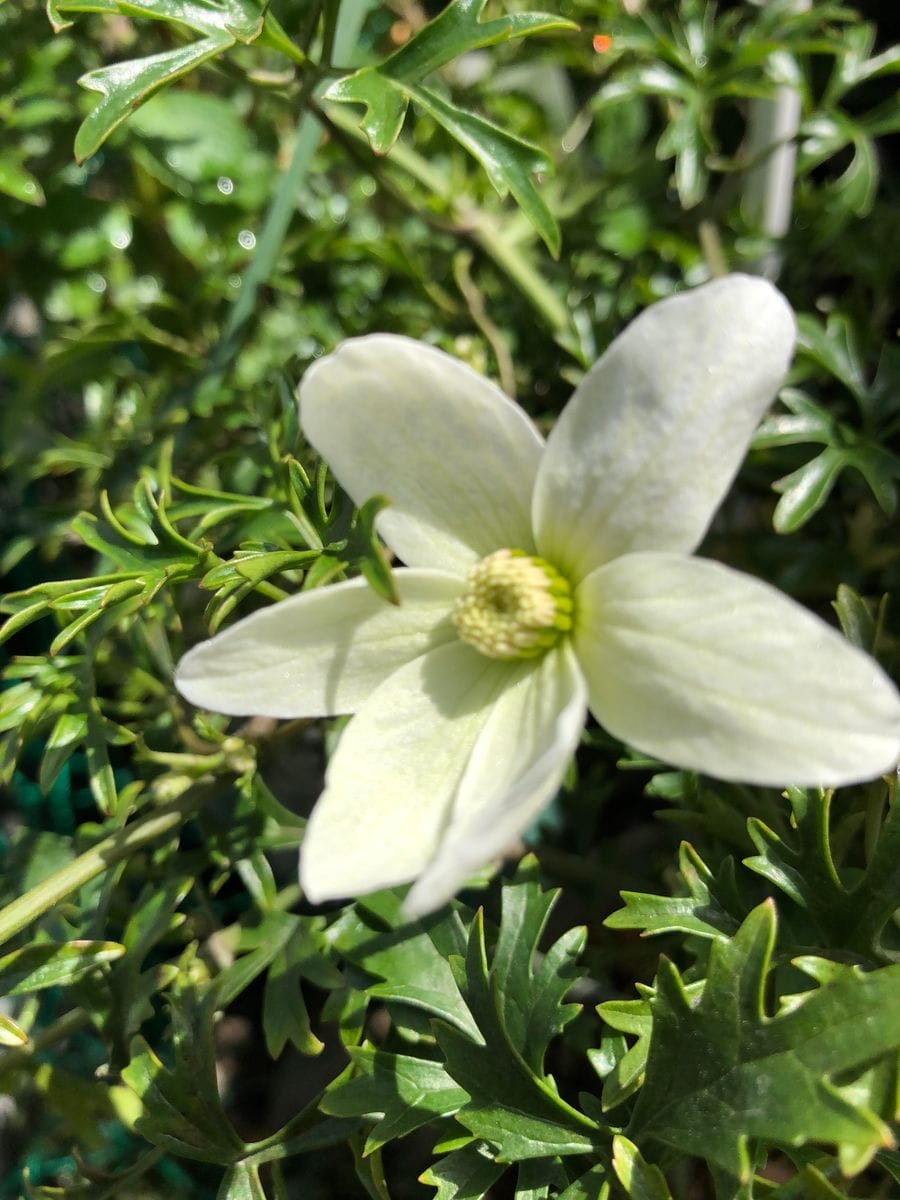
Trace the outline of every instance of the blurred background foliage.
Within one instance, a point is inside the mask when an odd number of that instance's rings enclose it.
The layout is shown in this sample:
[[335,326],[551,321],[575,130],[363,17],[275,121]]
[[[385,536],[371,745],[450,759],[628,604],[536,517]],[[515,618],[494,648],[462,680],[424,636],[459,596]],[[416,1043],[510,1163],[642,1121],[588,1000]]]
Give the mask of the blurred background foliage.
[[[491,955],[505,952],[498,880],[408,942],[390,935],[396,897],[319,913],[301,902],[295,880],[296,850],[335,729],[193,714],[171,689],[172,664],[186,648],[235,614],[349,570],[391,587],[368,511],[353,513],[299,439],[292,390],[307,366],[343,338],[383,329],[429,340],[495,377],[547,429],[583,371],[633,315],[658,298],[726,270],[770,268],[800,316],[800,346],[793,371],[707,541],[710,554],[767,578],[826,615],[891,667],[897,622],[882,597],[898,588],[900,198],[897,13],[877,3],[565,1],[534,31],[519,0],[488,4],[484,19],[520,21],[486,46],[423,31],[441,3],[277,0],[263,16],[253,3],[58,2],[48,13],[34,0],[0,4],[0,278],[0,363],[5,685],[0,699],[3,889],[0,1032],[0,1196],[424,1196],[668,1196],[664,1180],[630,1145],[553,1147],[517,1172],[480,1147],[503,1140],[493,1129],[452,1119],[472,1088],[433,1079],[442,1052],[404,990],[431,959],[478,945],[473,904],[485,903]],[[824,800],[710,783],[638,759],[590,728],[565,790],[533,834],[544,882],[564,889],[549,926],[553,937],[582,924],[580,1014],[551,1015],[541,1050],[566,1101],[600,1088],[621,1124],[644,1074],[623,1034],[650,1028],[633,986],[652,982],[661,944],[693,984],[705,978],[713,946],[734,946],[753,906],[774,896],[780,920],[775,966],[754,963],[774,999],[809,986],[787,960],[800,953],[875,971],[900,955],[891,869],[900,842],[891,789],[879,782]],[[675,1196],[887,1196],[900,1173],[896,1154],[835,1156],[762,1138],[751,1155],[762,1176],[739,1185],[711,1151],[709,1171],[670,1147],[660,1158]],[[784,238],[773,238],[752,201],[752,112],[787,86],[801,98],[793,216]],[[350,70],[379,62],[424,37],[443,48],[440,70],[410,91],[411,111],[392,150],[376,156],[360,129]],[[374,1143],[368,1113],[389,1108],[373,1081],[402,1069],[443,1096],[417,1123],[402,1117]],[[467,1028],[483,986],[473,957],[459,998],[445,977],[424,1010]],[[537,946],[546,915],[531,875],[503,903]],[[889,1119],[897,1082],[882,1065],[850,1098]],[[381,104],[394,86],[386,66],[375,88]],[[840,885],[828,904],[820,900],[829,870]],[[869,894],[869,927],[850,919]],[[577,973],[563,963],[559,1003]],[[624,888],[635,897],[605,926]],[[91,71],[109,94],[77,85]],[[138,60],[141,70],[104,73],[113,64]]]

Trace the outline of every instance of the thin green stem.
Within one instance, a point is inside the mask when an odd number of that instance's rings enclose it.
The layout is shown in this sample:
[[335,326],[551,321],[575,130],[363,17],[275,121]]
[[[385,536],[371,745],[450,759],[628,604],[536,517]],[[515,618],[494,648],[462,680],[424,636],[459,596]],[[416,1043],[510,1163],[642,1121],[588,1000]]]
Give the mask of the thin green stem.
[[325,0],[324,6],[323,21],[322,50],[321,59],[323,66],[330,67],[335,53],[335,42],[337,34],[337,29],[341,5],[339,0]]
[[307,1153],[346,1141],[349,1135],[358,1130],[362,1121],[355,1118],[331,1118],[319,1121],[317,1125],[311,1126],[294,1137],[282,1138],[288,1126],[278,1132],[264,1142],[254,1144],[248,1147],[250,1151],[244,1160],[247,1164],[260,1165],[286,1159],[296,1154]]
[[471,238],[519,288],[523,295],[557,333],[565,331],[570,327],[569,311],[552,288],[517,247],[501,235],[499,224],[482,211],[474,221],[471,230]]
[[302,19],[302,27],[297,39],[302,46],[305,56],[309,58],[318,27],[321,14],[323,0],[314,0],[309,5],[307,10]]
[[515,370],[513,360],[501,330],[489,317],[483,295],[471,275],[470,266],[472,257],[471,252],[465,250],[457,253],[453,262],[453,272],[455,281],[459,290],[466,302],[472,320],[481,331],[491,347],[495,357],[502,389],[512,399],[516,398]]
[[[296,102],[301,114],[297,126],[295,142],[290,162],[279,182],[265,217],[253,259],[242,277],[240,294],[229,313],[221,338],[212,356],[210,370],[203,382],[204,389],[215,389],[240,349],[242,331],[256,310],[258,293],[271,276],[295,210],[297,193],[319,144],[322,126],[312,107],[312,98],[321,85],[321,70],[307,70]],[[368,7],[362,0],[332,0],[325,8],[325,61],[344,59],[355,44]]]
[[155,811],[112,834],[18,898],[0,912],[0,946],[79,888],[117,864],[131,857],[136,851],[178,828],[199,803],[196,793],[193,789],[172,803]]
[[325,61],[343,67],[353,48],[357,43],[363,24],[371,6],[368,0],[337,0],[338,13],[336,18],[331,50],[331,58]]
[[[304,112],[298,123],[295,143],[290,163],[280,181],[266,216],[253,261],[243,276],[240,295],[230,312],[220,341],[213,355],[210,377],[218,382],[239,350],[241,332],[255,310],[259,290],[268,280],[273,270],[295,209],[296,196],[319,142],[322,126],[311,112]],[[206,386],[210,387],[210,378],[206,377]],[[307,97],[301,96],[301,105]]]

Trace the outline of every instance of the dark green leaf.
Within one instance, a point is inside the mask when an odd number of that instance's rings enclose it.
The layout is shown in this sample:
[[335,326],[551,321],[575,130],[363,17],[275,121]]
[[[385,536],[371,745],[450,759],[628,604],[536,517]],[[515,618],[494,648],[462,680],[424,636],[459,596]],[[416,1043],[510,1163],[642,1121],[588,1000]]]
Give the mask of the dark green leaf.
[[4,152],[0,154],[0,191],[22,202],[35,206],[45,205],[45,195],[39,182],[12,153]]
[[460,109],[431,90],[420,87],[411,92],[416,103],[427,112],[479,161],[499,195],[510,193],[538,232],[552,254],[558,255],[561,242],[559,229],[555,218],[533,182],[532,175],[553,172],[552,160],[539,148],[511,134],[486,119]]
[[608,1200],[610,1187],[607,1170],[601,1163],[594,1165],[559,1194],[558,1200]]
[[374,496],[365,502],[356,515],[347,549],[348,556],[353,560],[357,560],[357,565],[374,591],[388,603],[399,606],[400,598],[389,562],[376,532],[375,521],[378,514],[390,503],[384,496]]
[[84,744],[84,749],[90,776],[90,788],[100,810],[108,815],[114,815],[118,809],[118,791],[112,766],[109,759],[107,731],[107,725],[101,716],[95,701],[92,697],[88,704],[87,719],[87,729]]
[[724,860],[717,880],[690,844],[683,841],[679,851],[679,873],[690,894],[685,897],[664,897],[643,893],[621,892],[625,907],[606,918],[604,924],[611,928],[641,929],[645,935],[678,931],[707,938],[727,936],[736,932],[739,922],[732,913],[740,908],[735,888],[732,859]]
[[844,636],[855,645],[869,654],[875,654],[880,622],[879,618],[883,617],[883,604],[879,606],[877,616],[870,604],[861,596],[846,584],[839,584],[837,591],[837,596],[832,605],[838,617]]
[[141,1099],[143,1111],[136,1124],[137,1131],[153,1144],[187,1158],[230,1166],[242,1156],[244,1148],[227,1119],[218,1093],[212,1031],[212,1023],[217,1001],[217,994],[211,990],[200,1000],[191,992],[180,991],[172,1007],[174,1066],[168,1070],[142,1037],[134,1040],[131,1060],[122,1073],[123,1080]]
[[71,983],[103,964],[113,961],[125,953],[125,946],[113,942],[73,941],[65,943],[32,943],[0,958],[0,995],[17,995]]
[[560,236],[556,221],[532,182],[532,173],[552,170],[549,158],[541,151],[480,117],[464,111],[420,84],[427,75],[461,53],[513,37],[557,29],[574,29],[570,21],[547,14],[518,14],[487,21],[478,20],[485,0],[455,0],[416,37],[377,67],[367,67],[331,85],[324,96],[328,100],[363,104],[367,111],[360,124],[376,154],[387,154],[400,134],[410,98],[427,111],[480,162],[500,195],[512,194],[554,255],[559,252]]
[[637,1040],[631,1047],[623,1051],[623,1043],[617,1039],[596,1050],[588,1050],[589,1060],[604,1080],[602,1095],[602,1105],[605,1112],[615,1108],[635,1092],[643,1083],[652,1029],[652,1015],[648,999],[635,1000],[609,1001],[598,1006],[598,1012],[607,1025],[622,1033],[636,1035]]
[[[341,986],[341,977],[323,956],[322,920],[318,918],[306,918],[295,929],[284,946],[273,958],[267,974],[263,1005],[263,1028],[269,1055],[278,1057],[289,1040],[302,1054],[315,1055],[322,1050],[323,1044],[312,1031],[301,985],[302,979],[310,977],[319,985]],[[328,977],[325,973],[329,969],[334,977]]]
[[63,14],[98,10],[110,14],[122,13],[130,17],[143,16],[185,26],[202,36],[195,41],[145,58],[122,62],[88,72],[79,81],[87,90],[98,93],[100,98],[79,129],[75,141],[75,156],[80,162],[94,154],[112,131],[126,119],[135,108],[161,87],[188,73],[203,62],[240,42],[249,43],[259,38],[266,26],[268,42],[295,59],[303,57],[294,48],[275,19],[250,0],[190,0],[186,3],[149,0],[50,0],[47,10],[56,29],[63,28],[68,22]]
[[82,76],[79,82],[85,89],[99,94],[100,99],[78,130],[74,146],[76,161],[82,162],[94,154],[108,137],[130,114],[133,110],[161,87],[179,78],[234,44],[235,39],[225,31],[217,31],[192,43],[140,59],[125,61],[91,71]]
[[516,1182],[516,1200],[547,1200],[553,1188],[553,1196],[557,1195],[559,1189],[566,1186],[568,1179],[559,1161],[553,1158],[527,1160],[519,1164]]
[[831,186],[832,198],[831,202],[857,217],[865,216],[872,208],[880,180],[880,167],[876,149],[873,140],[860,132],[853,140],[853,155],[845,170]]
[[772,487],[782,494],[773,516],[774,528],[781,533],[792,533],[803,525],[824,506],[842,470],[848,463],[847,453],[834,447],[828,447],[820,454],[789,475],[775,482]]
[[63,767],[75,751],[87,732],[88,718],[85,712],[64,712],[59,715],[47,740],[45,752],[41,764],[39,776],[39,784],[45,795],[49,792]]
[[858,401],[863,402],[867,391],[867,387],[863,362],[850,320],[842,313],[832,313],[824,324],[810,314],[802,313],[797,316],[800,348],[803,352],[843,383]]
[[350,961],[384,981],[368,988],[370,996],[413,1006],[453,1024],[471,1036],[478,1037],[478,1031],[448,963],[448,957],[465,953],[465,934],[459,916],[453,911],[448,915],[403,923],[400,914],[401,895],[391,890],[360,900],[357,913],[350,910],[331,928],[334,947]]
[[775,413],[764,419],[753,438],[753,448],[758,449],[814,442],[829,446],[835,439],[836,422],[827,409],[818,404],[798,388],[785,387],[781,391],[778,398],[789,410],[789,414]]
[[389,1141],[400,1137],[436,1119],[454,1114],[469,1098],[468,1093],[456,1085],[441,1064],[430,1060],[389,1053],[369,1047],[356,1047],[348,1051],[359,1074],[341,1082],[327,1093],[320,1106],[323,1112],[338,1116],[377,1116],[378,1120],[366,1139],[365,1153],[370,1154]]
[[484,1143],[475,1142],[442,1158],[420,1176],[422,1182],[437,1189],[434,1200],[484,1200],[493,1184],[497,1181],[506,1169],[506,1165],[495,1161]]
[[219,974],[217,981],[220,999],[223,1004],[229,1003],[244,991],[248,985],[265,970],[288,943],[296,931],[300,918],[277,910],[272,910],[266,913],[261,923],[252,931],[253,941],[257,943],[256,948],[236,958],[232,964]]
[[886,967],[866,975],[846,976],[810,992],[800,1005],[772,1019],[763,1010],[763,997],[775,935],[775,909],[769,901],[752,912],[731,942],[712,942],[708,977],[700,1000],[693,1006],[676,969],[665,960],[660,968],[656,997],[652,1002],[653,1030],[645,1080],[627,1133],[635,1140],[651,1137],[684,1152],[704,1156],[735,1177],[746,1180],[751,1172],[749,1140],[838,1143],[847,1172],[860,1170],[880,1147],[891,1143],[889,1131],[875,1114],[844,1099],[834,1085],[835,1077],[895,1051],[900,1045],[900,1008],[894,1002],[900,982],[900,966]]
[[585,930],[572,929],[558,940],[536,964],[539,941],[559,893],[541,890],[538,862],[532,855],[521,861],[514,880],[503,887],[501,924],[491,963],[490,974],[491,987],[509,1039],[531,1070],[540,1073],[549,1043],[579,1011],[579,1005],[561,1003],[578,977],[576,961],[584,943]]
[[446,1059],[447,1070],[472,1099],[457,1113],[457,1120],[476,1136],[498,1145],[498,1160],[511,1162],[531,1158],[589,1152],[601,1133],[595,1123],[561,1099],[551,1078],[533,1072],[511,1040],[503,1018],[503,1005],[489,976],[482,920],[479,912],[472,925],[465,965],[465,997],[479,1028],[478,1042],[439,1021],[435,1023],[435,1034]]
[[808,912],[828,947],[869,954],[876,963],[887,956],[880,939],[892,913],[900,906],[900,876],[896,869],[900,846],[900,808],[895,804],[889,809],[865,872],[850,889],[841,880],[833,860],[829,834],[830,792],[789,789],[788,794],[793,806],[796,833],[792,844],[786,843],[761,821],[750,819],[748,829],[760,853],[745,860],[746,866],[769,879],[797,904]]
[[367,111],[361,125],[376,153],[384,154],[391,148],[401,130],[409,98],[408,85],[418,82],[459,55],[481,47],[535,33],[576,28],[571,21],[554,15],[539,13],[507,15],[487,22],[479,19],[486,0],[452,0],[445,10],[422,29],[413,39],[376,67],[366,67],[332,85],[325,94],[327,99],[365,104]]

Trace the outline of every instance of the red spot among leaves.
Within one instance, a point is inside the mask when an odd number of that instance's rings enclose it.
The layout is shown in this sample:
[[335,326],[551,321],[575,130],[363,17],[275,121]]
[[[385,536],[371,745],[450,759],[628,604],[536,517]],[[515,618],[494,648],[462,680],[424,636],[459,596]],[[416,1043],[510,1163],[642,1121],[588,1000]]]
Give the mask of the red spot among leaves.
[[592,44],[594,51],[600,54],[606,53],[612,47],[612,36],[605,34],[596,34],[592,40]]

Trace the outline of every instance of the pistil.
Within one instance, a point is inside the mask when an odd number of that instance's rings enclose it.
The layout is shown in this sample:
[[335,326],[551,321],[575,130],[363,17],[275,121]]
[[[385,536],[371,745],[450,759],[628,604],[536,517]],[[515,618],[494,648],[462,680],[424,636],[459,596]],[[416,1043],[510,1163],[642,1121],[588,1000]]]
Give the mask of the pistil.
[[538,656],[554,645],[561,635],[571,629],[573,604],[568,583],[553,566],[541,558],[513,549],[501,549],[481,560],[469,571],[466,590],[456,603],[453,616],[459,636],[486,656],[499,659],[518,659]]

